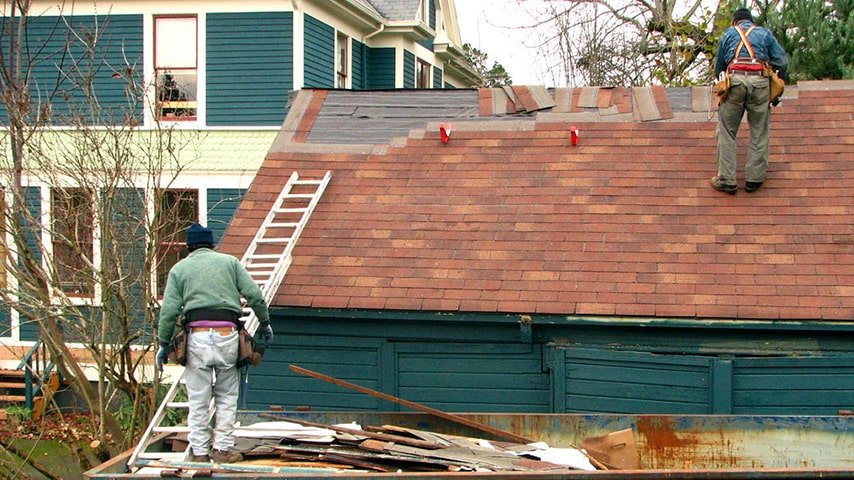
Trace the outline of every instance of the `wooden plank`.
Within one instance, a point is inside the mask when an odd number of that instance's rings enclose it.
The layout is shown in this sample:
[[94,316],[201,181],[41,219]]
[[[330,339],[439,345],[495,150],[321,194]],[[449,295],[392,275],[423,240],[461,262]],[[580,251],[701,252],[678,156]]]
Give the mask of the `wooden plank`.
[[328,425],[290,417],[277,415],[273,413],[260,413],[259,417],[288,421],[302,425],[328,429],[352,435],[408,445],[420,448],[431,449],[443,448],[443,445],[437,443],[409,438],[388,434],[355,429],[332,425]]
[[444,412],[418,403],[402,399],[341,380],[331,377],[294,365],[289,365],[289,369],[295,372],[332,383],[336,385],[351,389],[373,396],[377,398],[395,403],[457,423],[494,435],[500,438],[506,439],[522,443],[534,443],[534,440],[509,432],[504,431],[484,424],[455,415]]

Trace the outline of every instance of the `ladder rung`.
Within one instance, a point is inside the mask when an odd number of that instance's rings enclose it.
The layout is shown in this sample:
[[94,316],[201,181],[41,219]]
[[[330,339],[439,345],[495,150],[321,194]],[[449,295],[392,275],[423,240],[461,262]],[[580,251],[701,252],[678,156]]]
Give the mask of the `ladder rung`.
[[315,194],[313,193],[311,194],[287,194],[282,197],[284,198],[314,198]]
[[274,272],[275,274],[275,270],[253,270],[248,272],[251,276],[268,275],[268,276],[273,274]]
[[277,213],[297,213],[304,212],[308,209],[304,208],[279,208],[274,210]]
[[259,258],[280,258],[283,256],[280,254],[254,254],[248,257],[250,259]]
[[267,244],[272,243],[284,243],[291,242],[293,237],[275,237],[271,238],[264,238],[257,240],[257,243],[263,243]]
[[292,183],[295,185],[319,185],[324,181],[322,180],[297,180]]
[[185,408],[189,409],[190,404],[188,403],[190,402],[170,402],[166,404],[168,405],[167,406],[171,408]]
[[161,460],[165,459],[170,460],[181,460],[185,458],[187,452],[143,452],[139,454],[139,458],[148,459]]
[[274,268],[278,266],[278,263],[250,263],[244,266],[249,270],[251,269],[270,268]]
[[186,433],[190,431],[189,426],[172,426],[168,427],[155,427],[154,432],[176,433]]

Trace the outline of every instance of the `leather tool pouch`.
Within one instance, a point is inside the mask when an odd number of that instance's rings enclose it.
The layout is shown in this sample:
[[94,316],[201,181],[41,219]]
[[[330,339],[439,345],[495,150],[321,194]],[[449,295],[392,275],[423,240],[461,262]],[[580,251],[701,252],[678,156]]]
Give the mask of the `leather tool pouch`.
[[188,341],[189,337],[186,325],[186,320],[180,322],[180,324],[176,324],[171,342],[170,349],[169,358],[176,363],[185,367],[187,359]]
[[726,100],[731,85],[730,82],[730,74],[725,72],[723,78],[714,84],[713,88],[713,92],[715,96],[716,105],[722,104]]
[[769,77],[770,99],[769,103],[772,103],[783,95],[785,87],[785,83],[773,69],[767,64],[764,65],[764,74]]
[[244,322],[240,322],[238,340],[238,357],[236,365],[239,368],[250,365],[258,365],[253,362],[255,346],[254,338],[245,328]]

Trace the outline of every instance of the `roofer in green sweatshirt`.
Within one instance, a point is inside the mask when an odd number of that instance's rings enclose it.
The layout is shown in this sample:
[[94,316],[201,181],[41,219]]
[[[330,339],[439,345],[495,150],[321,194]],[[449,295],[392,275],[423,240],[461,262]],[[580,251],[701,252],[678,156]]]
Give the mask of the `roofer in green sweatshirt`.
[[[213,250],[215,245],[212,230],[194,223],[187,231],[186,245],[191,254],[173,266],[169,273],[159,318],[158,335],[160,346],[156,359],[160,372],[167,361],[169,347],[178,317],[183,314],[189,334],[186,365],[186,386],[189,400],[188,439],[191,449],[190,461],[202,462],[231,463],[242,460],[242,455],[234,450],[233,434],[238,399],[239,377],[237,366],[239,318],[242,314],[241,295],[255,313],[260,323],[256,336],[257,341],[268,344],[273,338],[268,309],[261,290],[237,258]],[[208,411],[212,396],[215,402],[215,428],[212,433],[208,417]]]

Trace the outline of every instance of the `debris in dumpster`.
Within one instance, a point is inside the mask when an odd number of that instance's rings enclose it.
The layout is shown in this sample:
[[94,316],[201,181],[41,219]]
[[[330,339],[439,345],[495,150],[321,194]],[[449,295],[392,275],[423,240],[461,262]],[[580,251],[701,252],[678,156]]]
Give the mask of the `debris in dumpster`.
[[[363,426],[353,423],[330,425],[287,416],[284,412],[258,413],[259,417],[271,420],[237,427],[234,432],[236,442],[234,448],[244,454],[245,461],[232,464],[213,464],[213,471],[272,473],[389,472],[551,472],[572,469],[585,471],[638,468],[639,463],[632,430],[626,430],[586,439],[584,445],[591,449],[592,453],[574,446],[557,448],[456,415],[444,412],[291,365],[292,370],[419,410],[491,435],[502,440],[490,440],[431,432],[392,425]],[[157,465],[145,461],[144,466],[185,470],[203,468],[211,464],[194,464],[187,462],[163,461]],[[186,445],[186,434],[173,436],[172,441]]]
[[406,400],[387,394],[357,385],[316,372],[294,365],[289,365],[289,369],[295,372],[328,382],[340,386],[367,394],[380,399],[400,404],[413,409],[418,410],[448,420],[477,429],[495,436],[519,443],[530,443],[535,441],[513,433],[504,431],[455,415],[448,413],[414,402]]
[[[309,469],[314,463],[320,468],[356,472],[393,472],[402,471],[417,472],[558,471],[570,469],[597,470],[584,453],[574,449],[554,449],[541,442],[529,445],[506,442],[492,442],[487,440],[391,426],[363,428],[355,423],[340,425],[328,425],[285,417],[279,414],[263,413],[258,416],[276,420],[243,426],[235,430],[236,443],[235,448],[243,452],[247,461],[224,465],[214,464],[213,468],[231,471],[277,471],[283,468]],[[168,462],[171,467],[194,468],[199,466],[185,462]]]
[[601,436],[588,438],[582,441],[580,445],[590,456],[605,466],[609,469],[626,470],[640,469],[640,463],[638,451],[634,439],[634,432],[630,429],[625,429]]

